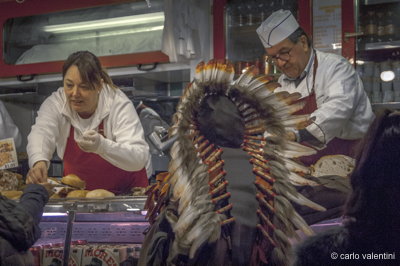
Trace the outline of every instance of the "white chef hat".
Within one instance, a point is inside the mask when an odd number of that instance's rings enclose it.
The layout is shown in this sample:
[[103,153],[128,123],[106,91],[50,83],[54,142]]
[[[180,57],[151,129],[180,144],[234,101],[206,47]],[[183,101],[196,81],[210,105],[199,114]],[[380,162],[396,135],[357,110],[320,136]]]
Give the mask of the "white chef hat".
[[299,28],[299,25],[295,18],[289,10],[285,10],[279,9],[281,10],[276,11],[269,16],[256,30],[265,48],[269,48],[274,45],[277,44],[287,38],[295,31]]

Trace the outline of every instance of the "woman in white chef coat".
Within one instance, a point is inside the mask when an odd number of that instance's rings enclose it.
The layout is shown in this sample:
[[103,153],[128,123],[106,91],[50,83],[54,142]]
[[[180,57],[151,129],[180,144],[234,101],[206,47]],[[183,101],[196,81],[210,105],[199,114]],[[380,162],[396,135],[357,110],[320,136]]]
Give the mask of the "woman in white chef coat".
[[367,130],[374,117],[369,100],[365,92],[360,78],[351,64],[341,56],[316,50],[312,46],[309,38],[299,25],[289,10],[278,10],[265,20],[257,30],[259,36],[267,54],[282,73],[278,81],[282,86],[276,90],[284,90],[292,93],[299,92],[306,101],[306,105],[300,114],[310,114],[309,124],[303,129],[291,131],[287,133],[289,139],[304,143],[308,143],[320,148],[316,155],[300,158],[307,165],[311,165],[322,156],[330,154],[343,154],[353,157],[354,147]]
[[20,132],[18,128],[14,123],[7,110],[4,105],[4,103],[0,101],[0,124],[1,128],[0,133],[0,139],[13,138],[14,140],[15,147],[18,148],[21,144],[22,141]]
[[64,170],[64,175],[75,174],[86,182],[86,189],[90,190],[99,188],[106,189],[117,194],[129,193],[132,187],[144,187],[148,185],[146,170],[151,174],[149,148],[144,138],[143,130],[134,106],[124,93],[115,86],[111,79],[102,67],[98,58],[93,54],[87,51],[80,51],[71,54],[65,62],[62,70],[63,86],[46,99],[39,109],[37,118],[28,137],[27,151],[29,158],[30,169],[27,178],[29,182],[42,181],[46,180],[50,160],[56,150],[59,157],[63,160]]

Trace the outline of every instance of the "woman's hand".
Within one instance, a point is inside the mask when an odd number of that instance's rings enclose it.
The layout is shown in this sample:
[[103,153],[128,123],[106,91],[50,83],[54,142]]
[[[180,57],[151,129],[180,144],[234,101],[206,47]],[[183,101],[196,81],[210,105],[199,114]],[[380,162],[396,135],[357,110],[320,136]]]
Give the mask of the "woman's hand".
[[76,141],[78,145],[83,151],[88,152],[97,153],[98,150],[100,145],[103,138],[99,133],[94,130],[90,130],[83,133],[82,139],[80,139]]
[[26,183],[28,184],[31,183],[46,183],[47,181],[48,176],[47,172],[48,170],[46,161],[39,161],[34,164],[34,165],[29,171],[27,175]]

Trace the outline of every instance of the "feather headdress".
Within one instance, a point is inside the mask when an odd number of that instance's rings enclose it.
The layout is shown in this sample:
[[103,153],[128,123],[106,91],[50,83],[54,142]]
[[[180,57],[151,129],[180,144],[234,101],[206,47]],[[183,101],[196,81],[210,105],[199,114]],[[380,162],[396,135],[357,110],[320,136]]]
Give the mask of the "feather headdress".
[[250,67],[234,81],[234,66],[227,61],[211,60],[206,64],[202,62],[197,66],[194,80],[186,87],[173,119],[174,123],[170,130],[171,137],[175,136],[176,140],[171,150],[171,161],[169,165],[169,174],[166,179],[157,183],[158,193],[153,189],[148,201],[158,201],[147,206],[152,206],[149,212],[150,222],[154,222],[161,212],[167,212],[167,219],[173,235],[168,238],[168,263],[175,264],[182,258],[193,259],[205,245],[214,243],[224,234],[229,235],[229,225],[236,219],[231,214],[232,205],[229,201],[230,194],[227,190],[229,183],[221,156],[225,147],[241,148],[251,156],[250,162],[253,167],[255,194],[258,204],[257,212],[258,218],[256,242],[262,242],[267,248],[257,254],[256,260],[274,262],[274,264],[286,265],[290,246],[288,238],[296,237],[295,231],[299,229],[309,236],[313,232],[292,206],[292,202],[323,211],[323,207],[309,200],[298,193],[292,184],[310,184],[314,182],[300,176],[309,169],[291,159],[298,157],[313,154],[315,150],[296,143],[290,142],[283,138],[286,128],[305,124],[309,116],[292,114],[303,108],[304,103],[299,99],[299,95],[286,92],[275,93],[278,83],[272,82],[265,76],[257,76],[254,68]]

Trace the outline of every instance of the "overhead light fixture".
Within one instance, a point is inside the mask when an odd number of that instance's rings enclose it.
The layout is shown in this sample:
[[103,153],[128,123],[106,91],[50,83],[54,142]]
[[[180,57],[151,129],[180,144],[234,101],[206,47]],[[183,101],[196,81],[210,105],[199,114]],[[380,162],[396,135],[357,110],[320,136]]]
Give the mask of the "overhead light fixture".
[[96,20],[90,21],[69,23],[63,24],[43,26],[43,31],[53,33],[68,33],[73,32],[86,31],[100,29],[106,29],[120,27],[125,26],[154,23],[160,22],[164,22],[164,12],[155,12],[151,13],[138,15],[127,16],[115,18],[103,19]]
[[106,32],[98,33],[92,32],[80,34],[75,34],[71,36],[61,37],[60,37],[59,41],[71,41],[89,39],[96,38],[109,37],[127,35],[138,33],[149,32],[162,31],[164,27],[162,24],[161,26],[149,27],[142,27],[130,29],[118,30]]
[[395,77],[395,73],[393,71],[389,70],[387,71],[382,71],[380,75],[381,80],[385,82],[389,82],[393,80]]

